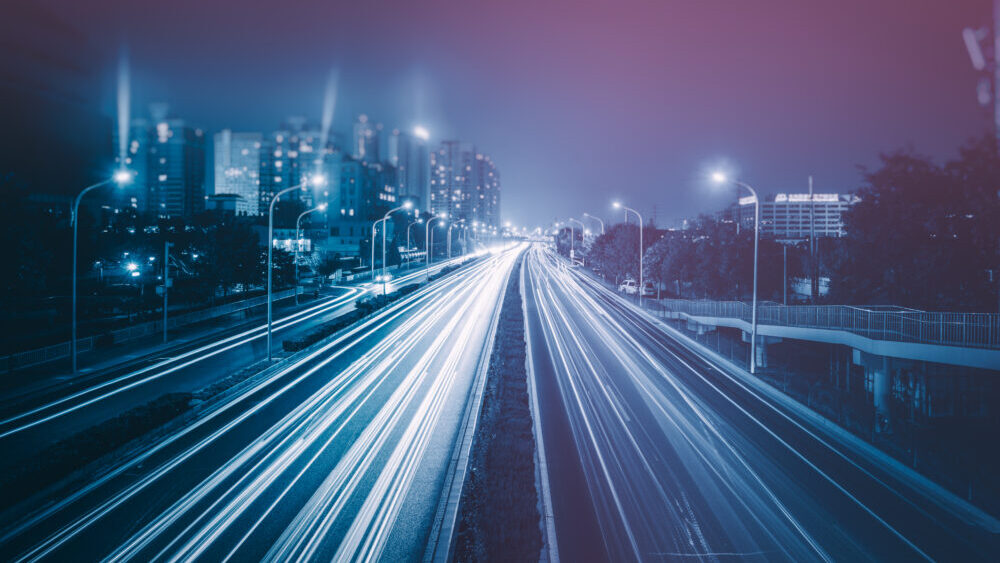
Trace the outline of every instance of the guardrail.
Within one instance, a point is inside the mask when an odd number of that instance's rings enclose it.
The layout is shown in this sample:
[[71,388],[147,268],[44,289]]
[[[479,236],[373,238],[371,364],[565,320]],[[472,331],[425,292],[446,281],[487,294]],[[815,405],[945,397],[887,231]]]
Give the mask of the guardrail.
[[[970,313],[926,312],[900,308],[889,309],[884,307],[869,308],[843,305],[817,306],[799,305],[787,306],[771,303],[758,306],[758,324],[847,331],[877,340],[909,342],[991,349],[1000,349],[1000,313]],[[657,301],[666,310],[694,316],[736,318],[751,322],[752,312],[750,304],[732,301],[698,301],[674,299],[662,299]]]
[[[168,328],[171,329],[219,317],[260,306],[266,305],[267,295],[238,301],[214,307],[168,317]],[[0,357],[0,371],[5,371],[32,366],[67,357],[71,354],[70,341]],[[154,320],[105,333],[110,339],[112,343],[117,344],[152,335],[161,333],[163,328],[163,320]],[[99,335],[78,339],[78,354],[94,349],[96,339],[106,335]],[[272,297],[275,301],[294,296],[296,289],[302,294],[302,287],[275,292]]]

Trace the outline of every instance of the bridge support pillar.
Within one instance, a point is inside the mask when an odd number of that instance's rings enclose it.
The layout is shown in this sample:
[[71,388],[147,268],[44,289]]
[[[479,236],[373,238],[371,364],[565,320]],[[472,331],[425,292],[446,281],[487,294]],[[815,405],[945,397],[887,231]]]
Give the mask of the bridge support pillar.
[[768,364],[768,356],[767,354],[768,348],[766,339],[760,339],[755,349],[756,351],[756,359],[755,357],[756,366],[760,368],[766,368]]
[[865,381],[866,389],[871,392],[875,410],[875,433],[887,433],[891,431],[890,401],[892,382],[891,361],[888,357],[869,354],[858,350],[853,350],[854,364],[863,366],[865,371]]
[[[757,368],[766,368],[768,365],[768,352],[769,344],[776,344],[782,342],[782,338],[778,337],[758,335],[757,340],[755,364]],[[750,333],[746,332],[742,332],[742,338],[744,342],[750,342],[751,338]]]

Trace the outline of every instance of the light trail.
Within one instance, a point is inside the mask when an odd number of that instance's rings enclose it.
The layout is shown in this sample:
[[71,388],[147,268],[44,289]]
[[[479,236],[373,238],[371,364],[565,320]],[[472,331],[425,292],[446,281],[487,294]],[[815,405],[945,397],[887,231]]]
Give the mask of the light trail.
[[[109,560],[142,559],[237,558],[252,546],[248,540],[264,532],[277,535],[274,549],[286,549],[293,553],[333,553],[331,526],[346,530],[352,551],[373,556],[383,551],[416,473],[432,471],[423,464],[429,442],[438,435],[444,410],[458,408],[447,396],[467,396],[472,374],[466,365],[472,356],[478,356],[476,340],[501,294],[517,253],[509,252],[480,262],[416,292],[300,360],[260,380],[139,455],[124,462],[78,492],[35,515],[0,541],[25,533],[46,522],[63,520],[54,531],[21,556],[20,561],[50,557],[91,536],[101,523],[132,508],[168,481],[182,480],[198,460],[235,441],[243,445],[192,486],[185,486],[177,500],[160,510],[105,555]],[[245,435],[266,412],[279,407],[296,388],[330,371],[336,360],[355,358],[302,400],[297,400],[263,431]],[[303,503],[298,515],[288,525],[282,523],[289,502]],[[129,479],[128,470],[143,466],[141,477]],[[348,500],[364,494],[360,507]],[[318,474],[327,476],[323,483],[312,484]]]
[[[712,553],[714,547],[734,546],[743,553],[761,552],[760,542],[766,543],[766,550],[790,558],[827,558],[785,509],[775,502],[771,490],[752,474],[739,470],[746,467],[736,450],[720,436],[707,437],[704,429],[690,424],[691,415],[679,407],[675,399],[659,391],[649,378],[655,374],[665,378],[673,377],[628,336],[628,332],[582,290],[567,270],[536,248],[529,253],[527,268],[547,345],[552,355],[559,388],[610,557],[644,558],[652,553]],[[613,465],[599,463],[600,473],[591,458],[616,460]],[[712,499],[710,512],[696,498],[704,496]],[[620,549],[619,534],[627,539],[628,555]],[[610,497],[616,509],[609,512],[603,500]],[[655,418],[642,412],[655,407]],[[638,391],[639,405],[632,399]]]
[[[115,396],[121,393],[151,382],[248,343],[266,337],[266,323],[258,326],[142,368],[71,393],[0,421],[0,440],[67,415]],[[273,331],[279,331],[333,312],[372,290],[377,286],[370,284],[362,287],[338,286],[349,290],[346,295],[333,298],[276,320],[273,324]],[[401,276],[394,282],[403,286],[408,282],[422,279],[425,274],[422,270]],[[439,269],[464,259],[458,258],[434,266]],[[43,415],[26,422],[16,423],[36,415]],[[96,394],[108,388],[112,389],[102,393]]]
[[[653,318],[579,270],[565,267],[565,261],[537,248],[528,252],[526,281],[546,347],[532,352],[551,361],[555,400],[566,412],[569,428],[610,558],[620,557],[633,535],[639,539],[641,556],[704,557],[729,553],[770,559],[807,560],[879,558],[904,554],[921,559],[985,557],[995,540],[992,525],[980,518],[961,517],[955,508],[958,499],[908,477],[909,468],[879,464],[862,441],[800,415],[790,401],[764,392],[765,385],[729,372],[712,359],[677,342]],[[608,508],[609,498],[624,494],[625,517]],[[594,457],[618,460],[603,474],[595,471]]]

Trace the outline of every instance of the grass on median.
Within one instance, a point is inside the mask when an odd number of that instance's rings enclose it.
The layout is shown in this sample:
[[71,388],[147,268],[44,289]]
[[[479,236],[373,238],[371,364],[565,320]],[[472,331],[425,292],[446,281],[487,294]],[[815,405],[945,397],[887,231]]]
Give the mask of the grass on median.
[[490,360],[483,400],[469,461],[469,472],[461,495],[454,555],[456,561],[537,561],[541,555],[542,541],[534,460],[535,447],[527,384],[525,332],[518,273],[521,266],[520,261],[512,274],[504,296],[496,338]]

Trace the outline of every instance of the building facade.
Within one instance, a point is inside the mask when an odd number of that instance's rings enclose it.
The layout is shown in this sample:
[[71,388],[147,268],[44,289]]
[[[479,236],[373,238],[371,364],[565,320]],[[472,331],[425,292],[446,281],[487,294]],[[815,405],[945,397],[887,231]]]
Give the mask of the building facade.
[[431,172],[429,209],[436,214],[445,213],[455,220],[464,220],[470,224],[474,221],[493,227],[500,227],[500,179],[499,172],[489,156],[478,152],[473,144],[460,141],[442,141],[440,148],[429,155]]
[[429,199],[429,148],[425,139],[409,133],[395,129],[388,139],[388,163],[397,169],[398,196],[413,199],[417,204],[426,206]]
[[[180,119],[167,117],[166,106],[158,105],[152,108],[152,120],[138,118],[131,121],[124,165],[135,173],[130,204],[142,212],[153,213],[160,217],[189,217],[204,210],[206,193],[204,184],[206,152],[204,131],[190,126]],[[116,130],[114,142],[118,143]]]
[[260,214],[260,187],[261,151],[263,144],[263,134],[254,132],[240,133],[226,129],[214,135],[214,179],[216,195],[233,194],[240,196],[235,212],[238,215],[256,216]]
[[[851,205],[860,200],[852,194],[838,194],[834,193],[814,194],[779,193],[762,201],[760,205],[760,234],[783,241],[794,242],[806,240],[811,236],[837,238],[845,235],[843,216]],[[729,218],[739,221],[741,227],[752,229],[754,220],[754,198],[749,196],[740,198],[739,202],[728,211]]]

